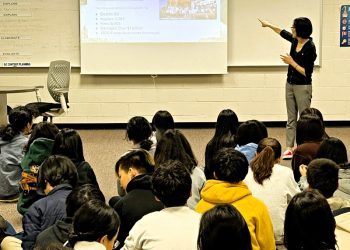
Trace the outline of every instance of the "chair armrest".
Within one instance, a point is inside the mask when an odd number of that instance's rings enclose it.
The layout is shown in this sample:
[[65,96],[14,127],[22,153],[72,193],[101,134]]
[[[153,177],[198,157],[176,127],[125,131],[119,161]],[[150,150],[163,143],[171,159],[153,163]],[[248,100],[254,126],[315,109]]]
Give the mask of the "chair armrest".
[[68,93],[69,89],[67,88],[56,88],[52,90],[55,91],[61,94]]
[[65,113],[69,112],[68,111],[67,105],[64,95],[64,93],[60,93],[60,100],[61,106]]

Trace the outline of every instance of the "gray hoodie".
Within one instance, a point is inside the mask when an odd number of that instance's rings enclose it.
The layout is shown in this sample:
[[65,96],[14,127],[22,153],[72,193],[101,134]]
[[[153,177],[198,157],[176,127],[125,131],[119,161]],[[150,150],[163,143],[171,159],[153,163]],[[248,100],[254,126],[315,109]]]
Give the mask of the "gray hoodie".
[[24,155],[24,148],[28,141],[28,138],[23,135],[23,133],[20,133],[14,137],[11,141],[5,141],[0,138],[0,197],[4,198],[16,195],[19,193],[19,182],[21,178],[21,168],[20,164],[22,159]]

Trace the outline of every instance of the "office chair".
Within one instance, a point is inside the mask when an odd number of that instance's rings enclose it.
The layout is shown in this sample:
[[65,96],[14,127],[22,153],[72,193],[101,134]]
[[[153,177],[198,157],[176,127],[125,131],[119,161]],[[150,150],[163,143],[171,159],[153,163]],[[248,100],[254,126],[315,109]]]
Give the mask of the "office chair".
[[30,103],[26,105],[28,107],[38,111],[38,116],[43,116],[43,120],[47,121],[48,117],[50,117],[50,122],[52,122],[54,116],[58,116],[67,113],[69,108],[68,101],[68,94],[69,88],[71,67],[70,66],[70,62],[62,60],[55,61],[51,61],[47,81],[47,88],[49,92],[55,103],[43,102],[41,101],[41,97],[38,88],[36,91],[37,102]]

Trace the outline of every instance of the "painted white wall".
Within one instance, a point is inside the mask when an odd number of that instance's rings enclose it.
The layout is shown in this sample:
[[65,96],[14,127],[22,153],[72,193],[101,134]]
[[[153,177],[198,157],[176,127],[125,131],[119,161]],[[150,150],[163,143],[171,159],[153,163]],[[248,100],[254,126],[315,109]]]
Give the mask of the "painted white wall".
[[[126,123],[132,116],[141,115],[151,119],[156,110],[165,109],[172,113],[176,122],[215,122],[218,114],[222,109],[231,108],[237,113],[239,120],[256,119],[263,121],[286,121],[286,114],[284,96],[284,90],[287,67],[232,67],[227,75],[160,76],[154,80],[149,76],[81,76],[79,68],[72,68],[71,84],[69,96],[70,100],[69,115],[55,119],[55,123]],[[321,67],[315,68],[313,76],[313,95],[312,106],[320,109],[324,115],[325,120],[350,120],[350,48],[339,48],[339,19],[340,5],[349,3],[344,0],[323,0],[323,17]],[[16,68],[10,69],[0,68],[0,85],[46,85],[47,68]],[[35,93],[8,94],[8,103],[13,106],[35,101]],[[46,89],[41,92],[43,101],[52,101]],[[277,35],[275,39],[280,39]]]

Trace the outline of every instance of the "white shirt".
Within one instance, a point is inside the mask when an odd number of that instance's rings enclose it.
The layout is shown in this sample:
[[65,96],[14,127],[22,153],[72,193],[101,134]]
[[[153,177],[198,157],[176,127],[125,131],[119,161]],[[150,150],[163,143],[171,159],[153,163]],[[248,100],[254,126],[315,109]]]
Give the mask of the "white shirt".
[[159,250],[197,250],[197,240],[201,215],[198,213],[185,206],[181,206],[179,207],[171,207],[155,212],[148,214],[138,221],[130,231],[128,236],[126,239],[122,250],[137,250],[141,249],[146,250],[154,249]]
[[244,181],[247,184],[253,195],[255,197],[263,201],[268,208],[273,224],[276,243],[279,244],[283,243],[283,233],[285,212],[288,204],[292,197],[300,191],[298,186],[294,179],[292,170],[289,168],[278,164],[274,164],[273,171],[269,179],[265,180],[262,185],[258,184],[254,179],[252,170],[250,168],[246,177]]

